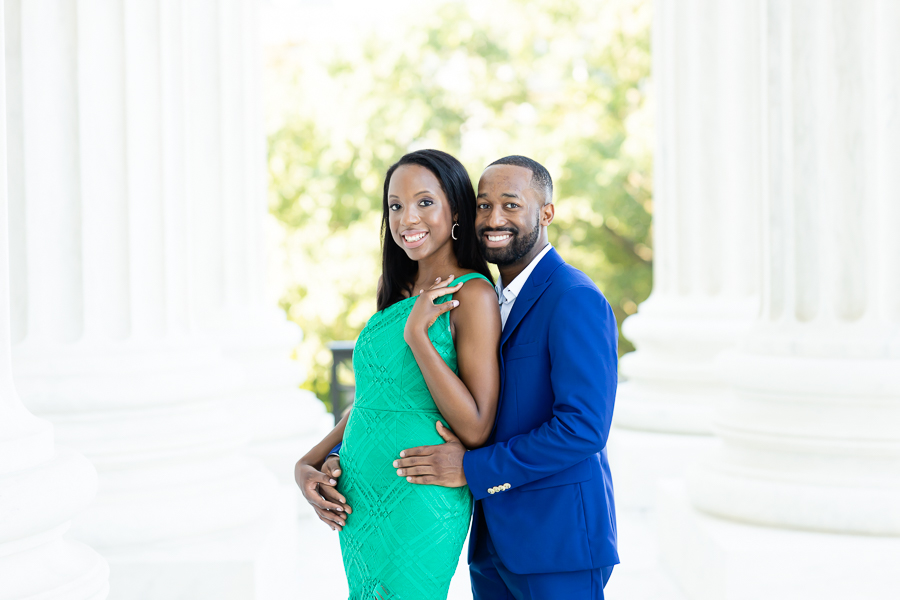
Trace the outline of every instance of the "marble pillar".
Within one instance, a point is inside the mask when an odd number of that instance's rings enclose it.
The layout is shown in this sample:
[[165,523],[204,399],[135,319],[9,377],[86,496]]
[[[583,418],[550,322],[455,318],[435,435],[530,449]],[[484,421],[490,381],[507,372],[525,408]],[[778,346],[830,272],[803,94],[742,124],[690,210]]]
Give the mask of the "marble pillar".
[[762,16],[763,69],[763,209],[761,313],[736,346],[717,363],[733,393],[714,419],[719,446],[689,473],[687,495],[670,486],[662,520],[665,554],[690,598],[900,598],[895,570],[900,561],[900,245],[895,232],[900,228],[900,101],[900,9],[895,2],[836,0],[818,2],[769,0],[756,3]]
[[[53,425],[27,411],[17,394],[12,375],[11,358],[9,229],[8,225],[6,120],[5,116],[6,78],[4,61],[0,66],[0,213],[0,600],[27,598],[57,598],[61,600],[103,600],[109,593],[109,566],[96,551],[66,535],[73,517],[91,502],[97,490],[97,473],[93,466],[81,455],[55,444]],[[0,49],[6,45],[3,26],[3,2],[0,2]]]
[[[288,321],[276,298],[267,293],[265,227],[273,225],[267,211],[266,151],[261,104],[261,44],[258,38],[257,8],[247,0],[220,2],[218,22],[199,22],[193,43],[202,44],[207,39],[230,40],[215,55],[195,51],[188,78],[195,115],[186,131],[189,160],[199,174],[188,183],[193,205],[190,226],[192,237],[191,253],[192,315],[202,333],[217,342],[228,358],[240,365],[244,378],[240,391],[240,409],[252,440],[250,453],[263,461],[291,493],[300,494],[293,479],[293,464],[330,430],[334,422],[312,393],[298,388],[307,376],[289,356],[303,336],[298,326]],[[313,516],[304,500],[301,516]]]
[[713,514],[775,526],[876,535],[900,535],[900,254],[895,233],[900,227],[900,182],[894,168],[900,156],[898,112],[900,48],[886,24],[900,27],[900,13],[892,3],[833,2],[768,4],[767,168],[762,314],[737,350],[723,364],[737,397],[718,416],[717,433],[724,443],[721,452],[695,480],[695,504]]
[[[248,82],[228,79],[225,71],[245,62],[246,47],[235,45],[225,21],[242,31],[255,23],[243,20],[256,4],[248,0],[210,1],[154,0],[15,0],[7,3],[9,105],[10,197],[13,303],[12,336],[15,380],[26,407],[54,424],[60,440],[87,455],[99,473],[98,498],[72,522],[74,533],[102,553],[111,564],[111,598],[257,598],[273,533],[292,524],[280,521],[276,478],[247,452],[251,434],[244,419],[247,375],[240,363],[202,331],[199,316],[205,306],[195,301],[197,271],[219,268],[212,258],[223,247],[206,247],[195,240],[195,222],[204,218],[219,219],[237,191],[210,166],[206,151],[220,152],[229,142],[222,126],[233,116],[216,112],[215,103],[239,103]],[[240,158],[247,161],[258,146]]]
[[622,329],[638,350],[623,357],[610,457],[623,465],[615,471],[620,504],[648,506],[653,502],[655,484],[660,478],[682,475],[687,465],[709,448],[713,440],[712,415],[730,393],[716,366],[717,357],[733,346],[758,312],[760,156],[759,64],[758,15],[751,3],[709,0],[657,1],[653,27],[653,71],[657,108],[657,141],[655,163],[653,289],[651,295],[625,323]]

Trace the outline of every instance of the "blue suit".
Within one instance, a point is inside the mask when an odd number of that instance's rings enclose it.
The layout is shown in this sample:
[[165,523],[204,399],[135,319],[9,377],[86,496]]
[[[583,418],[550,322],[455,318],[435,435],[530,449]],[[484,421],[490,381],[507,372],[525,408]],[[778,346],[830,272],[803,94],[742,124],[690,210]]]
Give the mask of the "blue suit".
[[[487,446],[465,453],[464,471],[475,501],[473,523],[469,545],[469,560],[476,600],[492,600],[501,596],[488,580],[506,572],[502,579],[516,598],[602,598],[602,589],[613,565],[618,563],[613,487],[606,453],[617,383],[617,326],[611,308],[595,284],[580,271],[566,264],[553,249],[538,263],[516,299],[501,338],[501,394],[494,428]],[[578,577],[577,590],[585,589],[584,578],[594,578],[594,594],[566,591],[566,582]],[[513,588],[520,585],[536,590],[543,585],[550,592],[519,593]]]

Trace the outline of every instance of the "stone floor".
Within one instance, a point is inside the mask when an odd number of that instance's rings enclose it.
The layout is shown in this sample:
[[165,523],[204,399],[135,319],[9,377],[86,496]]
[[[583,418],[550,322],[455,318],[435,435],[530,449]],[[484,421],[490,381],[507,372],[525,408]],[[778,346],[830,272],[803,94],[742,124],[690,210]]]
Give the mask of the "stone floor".
[[[658,550],[651,517],[648,513],[636,511],[624,511],[618,515],[620,557],[623,563],[616,567],[606,590],[606,598],[610,600],[686,600],[659,564]],[[337,534],[319,521],[311,518],[299,520],[299,551],[297,557],[299,584],[304,591],[301,600],[345,600],[347,596],[347,587],[344,577]],[[456,573],[452,581],[448,600],[471,600],[471,594],[464,551]]]

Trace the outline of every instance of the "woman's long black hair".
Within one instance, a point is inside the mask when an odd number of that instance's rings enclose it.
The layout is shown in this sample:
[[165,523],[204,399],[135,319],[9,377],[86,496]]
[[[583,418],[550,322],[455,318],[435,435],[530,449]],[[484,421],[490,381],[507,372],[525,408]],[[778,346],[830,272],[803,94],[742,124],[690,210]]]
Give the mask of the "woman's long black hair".
[[419,165],[431,171],[439,181],[451,207],[451,214],[456,214],[458,226],[454,229],[457,239],[452,242],[457,261],[461,268],[473,270],[485,276],[493,283],[486,261],[481,253],[476,240],[475,222],[476,197],[470,177],[461,163],[452,156],[439,150],[425,149],[406,154],[388,169],[385,177],[383,196],[383,214],[381,232],[383,252],[383,267],[382,280],[377,299],[377,310],[382,310],[403,299],[403,291],[410,293],[419,267],[394,240],[389,231],[389,186],[392,175],[399,166],[410,164]]

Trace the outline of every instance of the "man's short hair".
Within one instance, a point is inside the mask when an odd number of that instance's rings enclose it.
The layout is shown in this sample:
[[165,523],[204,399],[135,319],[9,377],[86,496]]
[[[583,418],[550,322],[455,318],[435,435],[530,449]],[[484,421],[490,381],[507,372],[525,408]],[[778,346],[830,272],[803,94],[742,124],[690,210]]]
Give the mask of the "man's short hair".
[[546,168],[536,161],[527,157],[518,155],[511,155],[492,162],[489,166],[500,165],[509,165],[521,167],[529,169],[532,173],[531,182],[531,187],[544,195],[544,205],[548,204],[552,202],[553,192],[553,186],[552,179]]

